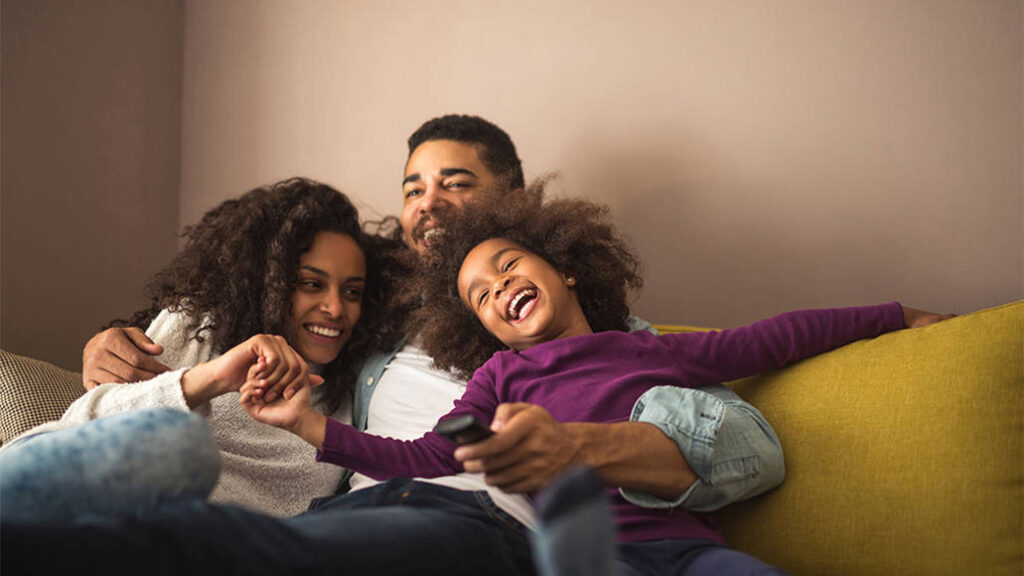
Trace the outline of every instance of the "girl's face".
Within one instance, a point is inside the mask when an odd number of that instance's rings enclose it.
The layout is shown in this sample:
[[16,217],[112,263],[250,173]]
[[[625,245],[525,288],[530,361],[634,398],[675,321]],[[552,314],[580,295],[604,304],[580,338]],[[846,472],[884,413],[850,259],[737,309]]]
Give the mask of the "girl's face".
[[337,232],[320,232],[314,238],[311,248],[300,257],[297,282],[291,299],[292,313],[289,342],[305,360],[319,364],[327,364],[335,359],[349,339],[361,313],[362,298],[365,287],[366,268],[364,254],[352,237]]
[[465,257],[458,278],[458,288],[461,299],[476,315],[486,329],[506,345],[516,350],[525,350],[535,345],[559,338],[592,333],[580,306],[574,288],[576,281],[558,271],[545,260],[507,239],[493,238],[478,245]]

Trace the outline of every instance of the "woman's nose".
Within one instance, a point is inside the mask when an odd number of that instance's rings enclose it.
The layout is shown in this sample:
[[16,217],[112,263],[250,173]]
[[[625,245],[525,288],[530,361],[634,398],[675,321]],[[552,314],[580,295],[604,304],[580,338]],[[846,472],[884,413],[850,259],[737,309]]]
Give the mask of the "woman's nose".
[[332,317],[336,317],[340,316],[343,308],[340,297],[336,294],[331,293],[326,295],[320,302],[320,309],[326,314]]

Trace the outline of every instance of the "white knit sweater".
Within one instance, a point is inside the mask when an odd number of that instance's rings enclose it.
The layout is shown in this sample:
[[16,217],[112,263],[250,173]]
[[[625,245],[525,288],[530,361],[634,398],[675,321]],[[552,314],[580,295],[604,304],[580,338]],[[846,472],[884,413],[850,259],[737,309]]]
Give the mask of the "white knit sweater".
[[[289,516],[305,511],[311,499],[333,493],[341,480],[343,469],[334,465],[315,462],[315,448],[290,433],[258,422],[250,418],[239,405],[237,392],[223,395],[194,409],[207,420],[220,449],[223,463],[220,479],[210,498],[213,502],[230,503],[277,516]],[[146,381],[129,384],[103,384],[86,393],[72,404],[59,421],[47,423],[28,431],[26,435],[70,427],[100,417],[145,408],[161,406],[188,410],[181,388],[180,377],[186,369],[216,356],[208,342],[200,344],[189,337],[190,323],[186,315],[163,310],[146,331],[147,336],[164,347],[164,353],[156,359],[175,370]],[[331,416],[344,422],[351,422],[351,405],[347,402]],[[319,398],[318,390],[314,390],[314,402]]]

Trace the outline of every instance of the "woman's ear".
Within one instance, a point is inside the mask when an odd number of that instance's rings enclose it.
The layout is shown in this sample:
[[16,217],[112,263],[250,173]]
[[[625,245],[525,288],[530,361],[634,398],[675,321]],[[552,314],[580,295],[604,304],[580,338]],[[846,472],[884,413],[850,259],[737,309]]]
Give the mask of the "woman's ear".
[[565,282],[568,287],[574,287],[577,282],[574,276],[567,273],[563,273],[563,275]]

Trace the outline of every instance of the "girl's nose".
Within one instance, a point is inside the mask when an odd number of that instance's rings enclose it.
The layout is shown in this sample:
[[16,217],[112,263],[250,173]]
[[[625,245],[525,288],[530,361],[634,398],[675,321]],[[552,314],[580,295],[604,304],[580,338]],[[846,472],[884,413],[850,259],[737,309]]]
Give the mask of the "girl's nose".
[[499,276],[496,280],[492,287],[492,291],[494,294],[495,299],[497,299],[507,287],[512,279],[506,276]]

